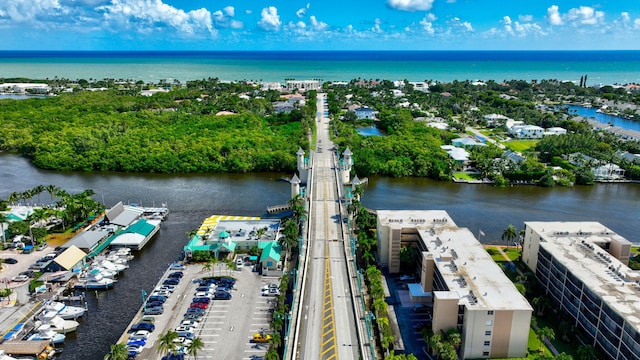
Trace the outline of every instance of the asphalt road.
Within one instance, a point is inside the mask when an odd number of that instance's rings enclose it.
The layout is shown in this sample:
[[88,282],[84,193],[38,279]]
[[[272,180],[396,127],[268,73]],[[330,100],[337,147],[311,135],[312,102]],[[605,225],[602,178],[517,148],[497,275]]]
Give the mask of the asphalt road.
[[359,359],[359,349],[349,287],[341,224],[342,218],[340,212],[336,178],[335,163],[329,132],[328,119],[322,116],[326,107],[324,103],[324,94],[319,94],[318,100],[320,116],[318,120],[317,150],[313,159],[312,196],[309,215],[310,230],[308,267],[306,277],[302,316],[299,320],[301,324],[297,347],[297,359]]

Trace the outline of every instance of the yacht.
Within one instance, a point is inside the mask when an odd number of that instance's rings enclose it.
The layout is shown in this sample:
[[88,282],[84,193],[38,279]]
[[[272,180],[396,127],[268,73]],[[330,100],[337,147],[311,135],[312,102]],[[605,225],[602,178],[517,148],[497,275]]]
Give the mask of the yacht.
[[37,316],[36,327],[38,331],[52,330],[58,333],[64,334],[75,331],[79,325],[78,321],[70,320],[65,320],[55,311],[45,311]]
[[43,331],[38,331],[27,338],[27,340],[32,341],[36,340],[39,341],[45,340],[50,342],[53,344],[59,344],[64,343],[66,337],[64,334],[58,333],[52,330],[41,330]]
[[112,287],[115,282],[115,280],[111,278],[104,277],[100,272],[91,272],[87,278],[79,280],[74,287],[78,289],[108,289]]
[[45,306],[45,311],[55,311],[62,319],[69,320],[76,319],[79,317],[83,316],[86,311],[86,309],[82,307],[76,306],[69,306],[61,302],[53,301],[49,301]]

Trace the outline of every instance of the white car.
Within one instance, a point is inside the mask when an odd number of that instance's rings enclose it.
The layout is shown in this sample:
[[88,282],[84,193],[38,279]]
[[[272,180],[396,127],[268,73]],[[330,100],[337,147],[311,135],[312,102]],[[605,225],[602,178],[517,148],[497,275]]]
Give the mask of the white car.
[[129,352],[134,352],[138,354],[141,353],[144,347],[143,345],[130,345],[126,347]]
[[170,270],[185,270],[186,268],[186,266],[182,264],[178,263],[174,263],[170,265]]
[[206,297],[211,299],[214,295],[214,292],[196,292],[195,294],[194,292],[194,297]]
[[167,291],[171,293],[172,293],[175,291],[176,287],[172,285],[163,285],[153,290],[156,291]]
[[176,327],[175,330],[176,333],[185,332],[194,333],[195,329],[194,327],[190,326],[184,326],[183,325]]
[[180,324],[180,326],[191,327],[196,328],[199,326],[199,322],[192,320],[183,320]]
[[279,285],[277,284],[267,284],[269,285],[264,285],[261,289],[261,291],[266,291],[272,289],[278,289],[279,287]]
[[192,340],[184,337],[179,337],[173,340],[173,342],[178,346],[182,346],[186,347],[190,345],[192,342]]
[[11,281],[16,282],[23,282],[29,280],[29,277],[26,275],[19,275],[12,277]]
[[130,335],[130,339],[146,339],[149,337],[150,333],[149,331],[145,330],[140,330]]
[[167,290],[156,290],[151,293],[151,296],[162,296],[169,297],[171,294],[171,292]]
[[279,289],[275,288],[276,289],[267,289],[262,291],[262,296],[279,296],[280,294],[280,293]]

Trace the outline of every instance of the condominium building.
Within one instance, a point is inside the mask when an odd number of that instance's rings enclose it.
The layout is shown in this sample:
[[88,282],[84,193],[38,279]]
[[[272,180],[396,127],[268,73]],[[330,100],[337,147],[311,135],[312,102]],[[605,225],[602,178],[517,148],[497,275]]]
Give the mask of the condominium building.
[[317,80],[287,80],[285,84],[285,89],[289,91],[297,90],[299,91],[303,91],[316,90],[320,89],[320,82]]
[[608,359],[621,360],[640,359],[640,273],[632,270],[626,265],[629,259],[631,243],[608,228],[597,222],[525,222],[525,230],[523,252],[523,260],[535,274],[536,278],[546,293],[555,304],[554,308],[570,316],[574,326],[583,330],[586,335],[586,342],[601,350]]
[[390,273],[398,273],[400,269],[400,249],[404,246],[411,246],[418,250],[421,258],[417,264],[421,282],[408,285],[412,302],[423,303],[432,308],[432,331],[436,333],[453,329],[460,330],[462,337],[460,352],[461,358],[490,358],[527,357],[527,344],[532,308],[469,230],[457,226],[445,210],[409,211],[377,211],[378,248],[381,265],[388,268]]

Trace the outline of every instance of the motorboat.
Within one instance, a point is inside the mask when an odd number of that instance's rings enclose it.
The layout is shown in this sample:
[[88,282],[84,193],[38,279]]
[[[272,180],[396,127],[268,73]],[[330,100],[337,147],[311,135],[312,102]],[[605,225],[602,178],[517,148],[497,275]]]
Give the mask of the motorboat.
[[124,270],[128,268],[129,268],[129,266],[125,264],[120,263],[112,262],[108,260],[102,260],[98,265],[99,267],[104,268],[110,271],[114,271],[117,273],[119,273]]
[[64,334],[58,333],[52,330],[41,330],[43,331],[38,331],[27,338],[27,340],[32,341],[41,341],[45,340],[50,342],[53,344],[59,344],[64,343],[66,337]]
[[55,311],[62,319],[67,320],[74,320],[79,317],[83,316],[86,311],[86,309],[82,307],[76,306],[70,306],[65,304],[61,302],[53,301],[49,301],[45,306],[45,311]]
[[115,279],[105,277],[99,272],[94,272],[89,274],[87,278],[79,280],[74,287],[78,289],[108,289],[112,287],[115,282]]
[[55,311],[46,311],[46,310],[37,316],[36,327],[38,331],[52,330],[58,333],[64,334],[75,331],[79,325],[78,321],[70,320],[65,320]]

